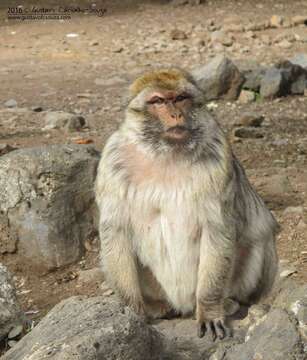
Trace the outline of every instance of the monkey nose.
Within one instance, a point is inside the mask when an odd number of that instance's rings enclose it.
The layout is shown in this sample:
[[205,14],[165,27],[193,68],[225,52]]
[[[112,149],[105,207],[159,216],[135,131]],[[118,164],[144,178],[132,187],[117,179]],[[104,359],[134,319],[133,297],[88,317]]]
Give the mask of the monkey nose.
[[174,119],[178,120],[182,120],[183,118],[183,117],[182,113],[178,113],[180,112],[171,114],[171,117]]

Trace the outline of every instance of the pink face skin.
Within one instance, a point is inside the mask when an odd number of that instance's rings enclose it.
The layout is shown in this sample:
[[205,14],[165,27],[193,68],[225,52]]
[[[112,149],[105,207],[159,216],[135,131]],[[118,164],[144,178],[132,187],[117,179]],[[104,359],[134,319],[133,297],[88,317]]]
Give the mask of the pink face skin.
[[169,139],[175,141],[186,140],[189,135],[189,131],[187,121],[187,115],[192,106],[192,99],[190,95],[184,92],[164,91],[160,91],[158,92],[153,92],[148,98],[146,102],[148,112],[161,122],[164,126],[165,132],[164,136]]

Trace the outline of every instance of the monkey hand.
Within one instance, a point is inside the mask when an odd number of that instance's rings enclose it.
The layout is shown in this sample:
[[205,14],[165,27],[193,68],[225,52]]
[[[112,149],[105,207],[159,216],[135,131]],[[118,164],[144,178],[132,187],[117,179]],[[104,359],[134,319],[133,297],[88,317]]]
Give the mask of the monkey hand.
[[197,331],[198,337],[202,338],[205,334],[209,334],[209,335],[214,342],[217,339],[223,339],[232,335],[229,327],[225,323],[225,317],[224,312],[221,308],[217,307],[212,308],[212,306],[208,307],[198,303],[197,310]]

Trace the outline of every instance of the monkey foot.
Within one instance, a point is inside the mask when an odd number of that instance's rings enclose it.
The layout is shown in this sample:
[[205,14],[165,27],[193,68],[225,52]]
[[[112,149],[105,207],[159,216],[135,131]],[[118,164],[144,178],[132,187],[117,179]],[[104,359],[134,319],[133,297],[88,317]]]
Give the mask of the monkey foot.
[[198,324],[198,337],[202,338],[206,333],[210,335],[211,338],[214,342],[217,338],[220,339],[225,339],[223,338],[232,336],[231,330],[226,326],[224,320],[218,319],[214,320],[212,320],[203,322]]

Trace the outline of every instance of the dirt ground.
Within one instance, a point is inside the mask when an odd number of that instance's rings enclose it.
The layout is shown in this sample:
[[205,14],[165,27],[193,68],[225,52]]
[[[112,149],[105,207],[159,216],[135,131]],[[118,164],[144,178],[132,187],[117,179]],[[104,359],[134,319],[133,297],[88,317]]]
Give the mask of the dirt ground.
[[[218,1],[210,1],[200,6],[186,6],[174,7],[165,1],[144,3],[96,1],[96,8],[108,10],[101,16],[80,13],[72,14],[71,20],[7,20],[7,7],[13,6],[14,1],[0,1],[0,144],[8,144],[18,148],[59,143],[72,143],[78,138],[91,139],[97,148],[101,149],[106,139],[122,120],[127,86],[137,73],[156,65],[178,65],[189,70],[206,63],[217,54],[223,52],[238,63],[261,64],[268,65],[303,52],[307,53],[307,26],[258,30],[233,33],[233,45],[221,48],[210,45],[208,28],[219,28],[228,24],[243,25],[253,24],[261,26],[275,14],[286,18],[307,13],[307,2],[294,0],[250,1]],[[301,281],[307,281],[307,96],[289,97],[270,101],[257,101],[251,104],[242,104],[235,102],[217,101],[213,111],[229,135],[234,123],[243,113],[254,112],[264,115],[265,121],[262,127],[264,138],[233,141],[234,152],[243,164],[251,181],[264,198],[282,226],[278,239],[279,258],[289,261],[295,269],[294,277]],[[99,283],[81,283],[78,275],[80,271],[98,266],[98,251],[94,246],[79,263],[53,273],[43,274],[31,271],[17,254],[3,254],[0,259],[14,274],[22,307],[33,318],[39,318],[62,299],[78,294],[94,295],[101,291]],[[61,110],[81,114],[87,119],[88,127],[81,132],[67,133],[60,130],[42,131],[44,110]],[[284,193],[269,193],[265,189],[266,181],[273,176],[288,177],[289,183]],[[56,1],[19,1],[25,8],[31,4],[45,8],[55,6]],[[187,40],[172,40],[170,34],[175,28],[185,32]],[[19,106],[14,109],[6,109],[4,103],[10,99],[15,99]],[[88,6],[86,1],[69,2],[70,6]],[[282,39],[288,39],[291,45],[280,46]],[[43,112],[35,112],[30,109],[42,106]]]

